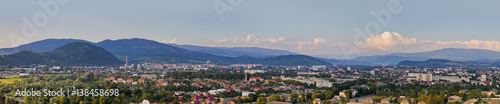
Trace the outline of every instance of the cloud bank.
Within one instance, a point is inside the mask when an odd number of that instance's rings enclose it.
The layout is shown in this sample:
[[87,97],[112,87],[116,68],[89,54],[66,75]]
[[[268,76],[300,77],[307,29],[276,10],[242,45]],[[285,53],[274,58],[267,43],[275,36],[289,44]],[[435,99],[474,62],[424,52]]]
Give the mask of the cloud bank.
[[459,48],[480,49],[484,49],[496,51],[500,51],[500,42],[498,41],[491,41],[479,40],[473,39],[469,41],[437,41],[423,40],[419,40],[415,38],[407,37],[395,32],[385,32],[378,35],[372,35],[366,39],[366,42],[358,42],[356,45],[361,48],[368,49],[373,49],[387,51],[391,52],[392,51],[410,48],[421,50],[426,50],[426,51],[445,48]]

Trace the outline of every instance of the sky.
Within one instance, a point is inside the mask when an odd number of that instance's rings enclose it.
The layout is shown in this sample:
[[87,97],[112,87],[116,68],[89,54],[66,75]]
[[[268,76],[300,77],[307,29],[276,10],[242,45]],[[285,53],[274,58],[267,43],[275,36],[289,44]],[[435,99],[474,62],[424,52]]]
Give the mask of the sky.
[[421,52],[447,48],[459,48],[484,49],[500,51],[500,12],[499,1],[482,2],[466,0],[327,0],[317,0],[313,2],[305,0],[153,0],[147,1],[117,0],[14,0],[0,5],[0,48],[14,47],[32,42],[50,38],[61,39],[81,39],[96,42],[108,39],[144,38],[164,43],[184,44],[217,47],[260,47],[274,49],[286,50],[303,54],[330,58],[347,59],[368,55],[379,55],[391,53],[402,53]]

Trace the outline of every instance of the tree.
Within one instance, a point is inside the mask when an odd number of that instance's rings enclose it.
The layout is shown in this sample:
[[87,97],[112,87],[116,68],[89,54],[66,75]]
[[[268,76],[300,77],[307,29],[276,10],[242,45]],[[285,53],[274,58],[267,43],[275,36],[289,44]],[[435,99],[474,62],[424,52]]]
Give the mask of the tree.
[[297,102],[298,94],[296,93],[292,93],[291,95],[291,99],[290,99],[292,103],[296,103]]
[[284,96],[280,95],[282,96],[279,96],[279,100],[283,102],[285,102],[285,100]]
[[267,97],[260,97],[257,99],[257,103],[259,104],[263,104],[267,103],[266,98]]
[[220,101],[220,99],[218,97],[215,102],[215,103],[219,103]]
[[302,93],[301,91],[300,96],[300,102],[305,102],[306,97],[303,91]]
[[307,92],[306,97],[308,100],[309,102],[312,98],[313,101],[312,95],[314,94],[310,93],[308,93]]
[[321,103],[324,104],[329,104],[332,103],[328,100],[325,100]]

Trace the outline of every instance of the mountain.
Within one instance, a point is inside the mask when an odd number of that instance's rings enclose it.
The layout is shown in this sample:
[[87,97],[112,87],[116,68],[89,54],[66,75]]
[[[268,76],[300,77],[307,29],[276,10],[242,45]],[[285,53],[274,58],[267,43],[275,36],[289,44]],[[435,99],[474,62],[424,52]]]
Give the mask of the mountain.
[[255,47],[210,47],[200,46],[190,45],[186,45],[168,44],[170,45],[181,48],[186,49],[191,51],[195,51],[207,53],[221,56],[234,57],[243,56],[248,55],[246,56],[258,57],[262,57],[277,56],[282,55],[299,54],[293,52],[282,50],[278,50],[270,49]]
[[320,60],[317,59],[313,57],[304,55],[280,55],[282,56],[268,57],[264,58],[260,64],[278,65],[285,65],[289,66],[296,65],[324,65],[328,64],[327,62]]
[[373,64],[396,64],[402,61],[409,60],[420,61],[424,61],[430,59],[443,59],[457,61],[476,61],[495,60],[499,60],[500,58],[500,52],[488,50],[480,49],[464,49],[450,48],[447,48],[443,49],[425,52],[411,53],[395,53],[384,55],[370,56],[366,56],[358,57],[352,60],[353,61],[361,62],[365,62]]
[[403,61],[397,64],[397,65],[410,66],[435,66],[447,63],[453,62],[453,61],[441,59],[428,59],[430,60],[422,61],[411,61],[409,60]]
[[396,64],[402,61],[407,60],[415,60],[419,61],[426,60],[429,58],[417,57],[407,57],[401,56],[383,55],[378,55],[374,56],[362,56],[354,59],[348,61],[352,63],[357,63],[374,64]]
[[2,55],[2,58],[0,58],[0,64],[3,65],[17,65],[15,66],[21,65],[42,64],[49,65],[54,64],[61,65],[59,64],[66,65],[97,65],[101,66],[108,65],[118,65],[124,63],[118,60],[115,56],[104,49],[87,43],[79,42],[72,42],[74,43],[69,43],[63,46],[59,47],[52,51],[40,53],[41,52],[35,52],[27,50],[22,51],[12,54],[6,55]]
[[0,65],[15,65],[17,66],[22,65],[41,64],[52,64],[53,62],[52,60],[44,56],[43,53],[35,52],[28,50],[24,50],[13,54],[7,55],[2,55],[2,57],[0,57]]
[[416,53],[399,53],[389,54],[393,56],[413,57],[433,58],[434,59],[443,59],[459,61],[476,60],[496,60],[500,59],[500,52],[482,49],[467,49],[449,48],[444,48],[446,49],[442,49],[433,51]]
[[112,54],[104,49],[100,47],[95,46],[91,44],[80,42],[73,42],[60,47],[55,49],[55,50],[48,52],[45,53],[47,57],[60,63],[64,65],[97,65],[101,66],[110,65],[115,65],[124,64]]
[[[82,40],[66,39],[49,39],[36,42],[25,45],[22,46],[27,49],[36,49],[40,51],[47,51],[49,49],[53,49],[53,51],[43,53],[44,57],[48,58],[55,62],[60,62],[64,64],[72,64],[75,62],[82,62],[81,60],[94,60],[113,59],[111,60],[104,60],[106,64],[117,64],[118,62],[109,56],[111,54],[115,56],[120,60],[125,61],[125,57],[127,56],[130,63],[154,62],[163,63],[205,63],[208,61],[219,64],[234,64],[238,63],[245,64],[281,65],[323,65],[328,64],[327,62],[311,57],[303,55],[285,55],[262,57],[257,57],[246,55],[236,57],[222,56],[212,54],[203,52],[193,51],[154,41],[145,39],[134,38],[132,39],[106,40],[96,43],[94,43]],[[67,44],[70,46],[53,47],[51,46],[57,46],[61,43],[69,42],[70,41],[77,41],[79,44]],[[249,48],[240,48],[228,49],[232,52],[237,52],[233,50],[246,51],[253,49],[261,49],[251,47]],[[89,57],[82,54],[93,54],[99,57]],[[37,46],[44,46],[43,50],[33,48]],[[77,45],[83,45],[83,47],[77,48],[71,48]],[[253,53],[258,53],[260,52],[250,51],[251,55],[257,55]],[[93,50],[97,52],[95,53],[84,50]],[[276,50],[267,50],[267,51],[281,52]],[[82,65],[90,63],[88,62],[83,62]],[[20,47],[16,47],[14,48],[21,49]],[[281,53],[287,53],[286,51]],[[102,59],[98,58],[102,57]]]
[[0,54],[6,55],[4,54],[10,54],[18,52],[24,50],[29,50],[37,52],[46,52],[51,51],[66,44],[74,42],[80,42],[91,43],[91,42],[83,40],[73,39],[44,39],[46,40],[42,40],[30,43],[16,47],[12,48],[6,48],[0,49]]
[[410,60],[403,61],[397,64],[397,65],[402,66],[409,66],[426,67],[467,67],[484,66],[499,66],[499,64],[497,63],[492,63],[474,62],[456,61],[447,60],[443,59],[428,59],[430,60],[422,61],[408,61]]
[[132,62],[158,62],[181,63],[203,63],[207,61],[214,62],[220,64],[233,64],[238,63],[247,64],[245,63],[252,64],[277,65],[318,65],[329,64],[323,61],[315,59],[315,58],[302,55],[285,55],[269,57],[255,57],[246,55],[235,57],[220,56],[208,53],[187,50],[170,45],[150,40],[135,38],[131,39],[107,40],[95,44],[104,48],[114,54],[123,59],[127,55]]

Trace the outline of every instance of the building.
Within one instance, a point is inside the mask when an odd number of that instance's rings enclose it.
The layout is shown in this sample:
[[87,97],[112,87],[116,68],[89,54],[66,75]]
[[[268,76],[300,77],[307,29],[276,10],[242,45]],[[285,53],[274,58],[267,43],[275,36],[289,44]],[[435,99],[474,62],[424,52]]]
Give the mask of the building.
[[249,81],[255,81],[260,80],[258,81],[263,81],[264,79],[260,77],[251,77],[250,76]]
[[477,100],[479,99],[470,99],[465,102],[461,104],[474,104],[479,101]]
[[364,100],[365,104],[373,104],[374,102],[372,98],[370,97],[366,97]]
[[208,93],[209,91],[210,95],[218,95],[222,92],[221,91],[215,90],[209,90]]
[[157,75],[151,74],[143,74],[139,75],[141,78],[148,79],[156,79],[157,77]]
[[[339,96],[345,98],[347,97],[346,93],[347,94],[346,92],[350,90],[344,90],[340,92],[339,91]],[[354,89],[350,89],[351,93],[351,98],[352,98],[356,95],[358,91]]]
[[314,70],[326,69],[326,65],[313,65],[311,69]]
[[458,96],[454,95],[456,96],[452,96],[448,97],[448,102],[462,102],[462,98]]
[[489,97],[493,95],[494,97],[498,91],[495,89],[493,89],[489,91],[484,91],[482,92],[483,94],[488,96]]
[[319,75],[319,72],[297,72],[297,75]]
[[334,102],[340,102],[341,99],[340,96],[335,96],[329,101]]
[[286,102],[273,101],[266,104],[291,104]]
[[408,100],[404,99],[399,103],[402,104],[410,104]]
[[321,99],[317,98],[313,100],[313,104],[321,104]]
[[323,87],[332,87],[333,85],[334,84],[328,81],[316,81],[316,87],[320,88]]
[[483,82],[487,80],[487,76],[483,74],[482,76],[481,74],[480,81],[484,81]]
[[433,80],[432,76],[433,78],[432,74],[428,74],[416,73],[408,73],[408,77],[410,79],[408,79],[409,81],[414,80],[421,81],[425,81],[429,82]]
[[254,92],[243,91],[242,94],[242,96],[248,96],[250,94],[257,94]]
[[385,98],[381,100],[381,103],[384,104],[389,104],[390,102],[388,98]]
[[147,100],[144,100],[140,103],[138,104],[149,104],[151,103]]
[[263,73],[266,71],[262,70],[244,70],[244,73],[252,74],[259,73]]

